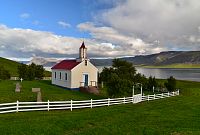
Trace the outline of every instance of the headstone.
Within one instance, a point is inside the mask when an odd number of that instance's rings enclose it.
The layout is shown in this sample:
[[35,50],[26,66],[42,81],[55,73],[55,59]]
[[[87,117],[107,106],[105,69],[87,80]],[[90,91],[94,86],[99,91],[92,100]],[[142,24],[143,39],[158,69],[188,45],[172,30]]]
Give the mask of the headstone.
[[37,94],[37,102],[42,102],[42,98],[40,88],[32,88],[32,92],[38,93]]
[[20,83],[16,83],[15,93],[16,92],[20,92],[21,87]]

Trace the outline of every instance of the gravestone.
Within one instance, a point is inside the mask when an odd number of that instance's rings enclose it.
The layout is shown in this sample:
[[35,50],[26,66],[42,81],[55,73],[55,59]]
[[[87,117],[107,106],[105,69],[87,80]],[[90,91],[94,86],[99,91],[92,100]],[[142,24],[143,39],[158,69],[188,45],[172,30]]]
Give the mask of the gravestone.
[[21,87],[20,83],[16,83],[15,93],[16,92],[20,92]]
[[37,93],[37,102],[42,102],[42,98],[40,88],[32,88],[32,92]]

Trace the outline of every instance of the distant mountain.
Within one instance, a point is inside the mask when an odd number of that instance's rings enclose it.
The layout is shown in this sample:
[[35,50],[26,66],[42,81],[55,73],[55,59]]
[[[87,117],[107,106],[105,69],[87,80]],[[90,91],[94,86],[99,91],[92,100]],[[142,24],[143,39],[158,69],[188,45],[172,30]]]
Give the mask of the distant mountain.
[[[62,60],[63,59],[58,59],[54,58],[56,59],[50,58],[39,57],[35,57],[29,62],[26,63],[29,64],[34,63],[38,65],[43,65],[45,67],[52,67],[56,64]],[[112,60],[114,59],[90,59],[91,64],[92,63],[96,66],[107,66],[112,65]]]
[[[166,52],[162,52],[155,54],[147,55],[143,55],[132,57],[127,57],[121,58],[119,59],[125,60],[134,64],[135,65],[140,65],[153,66],[157,66],[177,64],[200,64],[200,51],[170,51]],[[94,65],[99,66],[108,66],[112,65],[112,59],[91,59],[91,61]]]
[[37,65],[43,65],[45,67],[50,67],[61,61],[61,60],[55,58],[51,58],[37,57],[33,57],[31,61],[27,63],[28,65],[32,63],[35,63]]
[[[129,57],[119,58],[120,59],[125,60],[139,66],[141,65],[148,66],[157,66],[162,65],[181,64],[200,64],[200,51],[170,51],[166,52],[161,52],[156,54],[146,55],[142,55],[133,57]],[[34,57],[28,64],[32,63],[32,62],[36,64],[42,65],[45,67],[51,67],[60,61],[62,60],[60,59],[47,58],[39,57]],[[114,60],[110,58],[102,59],[95,59],[93,58],[89,60],[96,66],[111,66],[112,64],[112,60]]]
[[112,64],[113,59],[90,59],[90,62],[96,66],[111,66]]
[[180,64],[200,64],[200,51],[170,51],[166,52],[163,52],[155,54],[150,55],[138,56],[126,58],[121,58],[123,59],[133,63],[136,65],[163,65]]

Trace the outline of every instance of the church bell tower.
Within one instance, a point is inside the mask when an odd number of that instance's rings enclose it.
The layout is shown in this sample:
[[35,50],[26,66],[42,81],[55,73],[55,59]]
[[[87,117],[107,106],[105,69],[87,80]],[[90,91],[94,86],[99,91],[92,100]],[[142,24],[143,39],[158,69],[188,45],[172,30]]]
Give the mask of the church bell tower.
[[80,48],[79,49],[79,59],[78,57],[77,61],[81,62],[85,60],[87,60],[87,48],[85,47],[84,40]]

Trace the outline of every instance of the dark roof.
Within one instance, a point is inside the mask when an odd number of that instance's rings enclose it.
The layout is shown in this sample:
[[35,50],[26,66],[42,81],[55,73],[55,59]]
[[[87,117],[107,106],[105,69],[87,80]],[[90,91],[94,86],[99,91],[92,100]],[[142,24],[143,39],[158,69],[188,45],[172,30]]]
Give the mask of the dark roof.
[[81,47],[79,48],[86,48],[83,40]]
[[58,69],[71,70],[72,69],[80,63],[81,62],[77,62],[76,60],[64,60],[60,62],[51,68],[52,69]]

